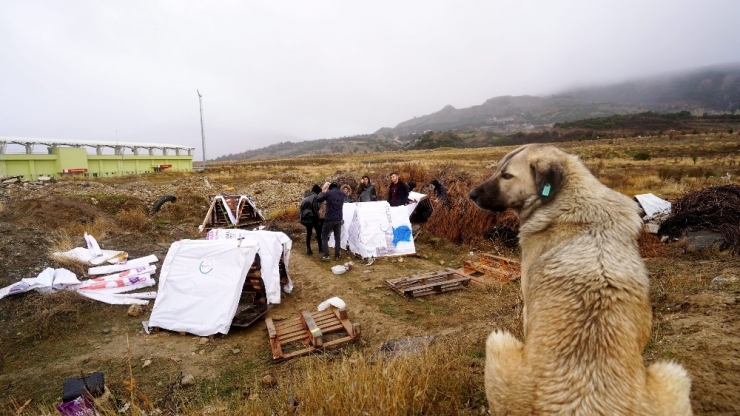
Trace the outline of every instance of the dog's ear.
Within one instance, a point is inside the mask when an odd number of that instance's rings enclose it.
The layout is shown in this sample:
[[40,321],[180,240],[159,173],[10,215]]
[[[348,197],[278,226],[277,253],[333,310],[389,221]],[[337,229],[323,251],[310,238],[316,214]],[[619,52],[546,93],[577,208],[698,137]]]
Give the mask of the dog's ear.
[[552,161],[536,161],[530,165],[533,177],[534,178],[538,195],[542,203],[548,203],[554,198],[561,189],[564,184],[567,174],[566,170],[561,163]]

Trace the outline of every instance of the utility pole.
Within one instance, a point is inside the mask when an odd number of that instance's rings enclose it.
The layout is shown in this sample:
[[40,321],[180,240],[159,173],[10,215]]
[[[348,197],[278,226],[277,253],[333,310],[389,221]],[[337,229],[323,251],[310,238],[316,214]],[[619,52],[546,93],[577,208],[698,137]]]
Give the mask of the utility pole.
[[199,100],[200,112],[200,116],[201,132],[202,140],[203,162],[203,169],[205,172],[206,164],[206,153],[205,140],[203,120],[203,115],[202,96],[199,92],[199,90],[196,90],[198,94]]

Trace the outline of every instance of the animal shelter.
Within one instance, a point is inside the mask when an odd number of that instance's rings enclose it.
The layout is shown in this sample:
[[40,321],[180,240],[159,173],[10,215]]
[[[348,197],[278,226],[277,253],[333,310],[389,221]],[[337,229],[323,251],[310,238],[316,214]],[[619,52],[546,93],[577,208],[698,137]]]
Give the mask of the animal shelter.
[[211,202],[209,208],[203,221],[199,228],[200,231],[222,228],[238,228],[243,229],[256,228],[263,224],[266,219],[251,196],[247,195],[235,195],[219,194],[211,197]]
[[147,327],[158,328],[204,336],[220,333],[227,334],[231,326],[248,326],[264,314],[272,304],[280,303],[281,286],[286,293],[292,292],[293,286],[287,273],[289,261],[291,241],[285,234],[279,232],[234,230],[211,230],[206,240],[181,240],[172,244],[163,263],[160,274],[158,291]]

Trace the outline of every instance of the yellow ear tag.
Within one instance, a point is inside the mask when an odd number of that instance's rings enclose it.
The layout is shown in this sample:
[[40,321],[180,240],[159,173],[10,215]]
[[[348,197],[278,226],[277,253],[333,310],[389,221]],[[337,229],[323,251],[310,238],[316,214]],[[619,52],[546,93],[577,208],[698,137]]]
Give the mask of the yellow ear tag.
[[548,183],[544,185],[541,195],[546,197],[549,196],[551,188],[551,185]]

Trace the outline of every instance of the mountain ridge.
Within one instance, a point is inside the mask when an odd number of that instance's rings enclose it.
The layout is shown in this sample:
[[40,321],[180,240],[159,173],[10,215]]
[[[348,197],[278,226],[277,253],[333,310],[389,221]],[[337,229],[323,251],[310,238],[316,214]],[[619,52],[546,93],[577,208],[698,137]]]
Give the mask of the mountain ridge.
[[[310,154],[327,154],[345,152],[364,152],[407,148],[409,144],[417,142],[420,137],[431,132],[477,132],[490,139],[503,137],[519,132],[532,132],[551,129],[557,123],[618,115],[651,112],[661,113],[687,111],[694,115],[732,113],[740,111],[740,63],[704,67],[602,86],[575,88],[547,96],[499,96],[488,99],[479,105],[458,109],[448,104],[436,112],[400,122],[394,127],[383,127],[370,134],[331,139],[324,139],[301,142],[283,142],[262,148],[220,157],[215,161],[299,156]],[[455,139],[448,135],[442,141],[447,145],[455,145]],[[476,140],[477,145],[491,145],[484,140]]]

